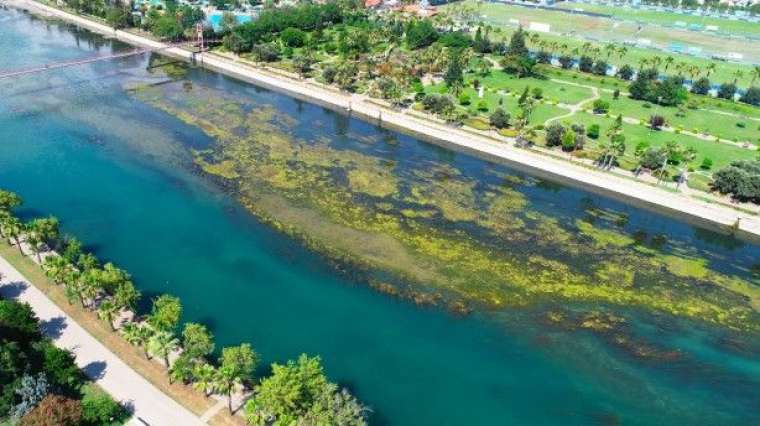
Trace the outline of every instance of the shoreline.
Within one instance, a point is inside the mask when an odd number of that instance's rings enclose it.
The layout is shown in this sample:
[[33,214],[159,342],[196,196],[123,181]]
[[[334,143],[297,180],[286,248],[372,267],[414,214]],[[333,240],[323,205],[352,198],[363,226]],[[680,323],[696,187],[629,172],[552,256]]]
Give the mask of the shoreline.
[[518,148],[481,134],[390,109],[359,95],[347,93],[258,68],[212,53],[195,53],[122,30],[116,30],[93,20],[30,0],[7,0],[6,4],[12,7],[57,18],[132,45],[161,50],[161,54],[184,60],[207,69],[337,111],[354,115],[366,121],[419,138],[444,147],[503,164],[532,175],[575,187],[638,207],[670,216],[689,223],[760,243],[760,217],[725,206],[699,200],[681,193],[675,193],[628,178],[592,169],[544,154]]

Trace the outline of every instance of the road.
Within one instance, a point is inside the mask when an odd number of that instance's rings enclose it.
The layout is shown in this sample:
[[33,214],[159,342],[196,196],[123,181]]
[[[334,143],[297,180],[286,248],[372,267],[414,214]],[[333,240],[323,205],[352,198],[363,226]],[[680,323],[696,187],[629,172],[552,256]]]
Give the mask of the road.
[[5,298],[14,299],[30,304],[38,317],[46,326],[42,329],[53,341],[56,346],[71,350],[75,354],[77,363],[90,378],[116,399],[132,406],[134,415],[128,424],[144,426],[205,425],[200,419],[159,390],[127,365],[85,330],[70,318],[42,292],[34,286],[11,265],[0,256],[0,273],[3,277],[0,281],[0,295]]

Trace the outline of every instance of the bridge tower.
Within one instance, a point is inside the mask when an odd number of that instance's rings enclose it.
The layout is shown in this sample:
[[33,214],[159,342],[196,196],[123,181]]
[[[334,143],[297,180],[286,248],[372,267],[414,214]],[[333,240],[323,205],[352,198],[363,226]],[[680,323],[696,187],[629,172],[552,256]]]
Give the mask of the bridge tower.
[[203,52],[205,50],[204,41],[204,29],[203,24],[199,22],[200,23],[196,23],[196,30],[195,28],[196,36],[196,42],[199,47],[199,52]]

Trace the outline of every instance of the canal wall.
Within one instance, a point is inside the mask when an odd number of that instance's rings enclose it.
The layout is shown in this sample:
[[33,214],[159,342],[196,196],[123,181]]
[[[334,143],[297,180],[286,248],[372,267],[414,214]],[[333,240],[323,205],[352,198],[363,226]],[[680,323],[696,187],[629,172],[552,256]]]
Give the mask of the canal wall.
[[446,147],[465,152],[518,169],[537,176],[573,186],[643,208],[668,215],[687,222],[754,241],[760,241],[760,216],[694,198],[682,193],[669,191],[632,179],[597,170],[583,165],[514,146],[482,133],[452,126],[442,122],[389,108],[362,95],[350,94],[268,70],[240,63],[235,60],[212,53],[196,53],[129,32],[114,29],[104,24],[29,0],[9,0],[9,5],[36,13],[59,18],[87,29],[141,47],[161,49],[161,54],[188,61],[212,70],[313,103],[332,109],[349,113],[380,125],[407,133]]

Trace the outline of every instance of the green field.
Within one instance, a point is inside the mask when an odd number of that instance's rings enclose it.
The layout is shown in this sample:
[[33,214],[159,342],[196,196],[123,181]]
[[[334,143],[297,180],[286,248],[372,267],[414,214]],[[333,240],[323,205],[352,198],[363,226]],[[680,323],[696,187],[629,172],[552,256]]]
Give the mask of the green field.
[[[526,25],[532,20],[551,24],[551,33],[538,33],[540,39],[566,46],[565,53],[571,54],[574,49],[581,50],[584,44],[591,38],[602,41],[591,41],[592,45],[596,46],[603,50],[604,46],[611,42],[619,44],[634,37],[636,26],[623,24],[616,28],[611,20],[603,18],[594,18],[503,4],[481,3],[471,0],[441,6],[453,16],[458,16],[455,12],[465,6],[474,7],[476,17],[474,23],[483,22],[494,26],[500,30],[493,37],[508,40],[517,26],[509,20],[515,19]],[[672,56],[675,61],[704,68],[711,60],[698,57],[650,48],[629,46],[627,52],[622,58],[615,54],[608,57],[602,52],[602,58],[615,65],[627,64],[637,68],[641,59],[657,56],[665,57]],[[684,31],[682,36],[688,38],[688,43],[693,44],[704,41],[717,53],[735,51],[744,53],[748,60],[751,55],[760,56],[760,50],[743,40],[733,40],[688,31]],[[750,86],[752,65],[748,64],[722,61],[714,61],[717,67],[710,77],[715,82],[733,81],[737,70],[743,73],[736,83],[743,87]],[[654,33],[645,36],[656,42],[673,39],[675,31],[665,28],[654,27]],[[660,43],[663,48],[668,43]]]
[[760,25],[753,23],[741,20],[734,21],[720,18],[695,16],[687,14],[681,14],[663,11],[643,10],[639,10],[626,6],[614,6],[598,4],[589,4],[569,1],[557,3],[556,7],[563,9],[574,9],[578,8],[586,11],[613,15],[616,19],[633,20],[639,22],[668,26],[672,26],[677,20],[689,24],[696,24],[705,26],[710,25],[718,26],[718,31],[738,35],[748,35],[760,37]]

